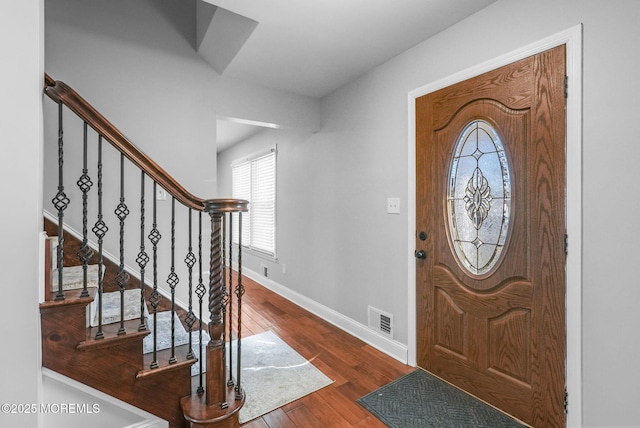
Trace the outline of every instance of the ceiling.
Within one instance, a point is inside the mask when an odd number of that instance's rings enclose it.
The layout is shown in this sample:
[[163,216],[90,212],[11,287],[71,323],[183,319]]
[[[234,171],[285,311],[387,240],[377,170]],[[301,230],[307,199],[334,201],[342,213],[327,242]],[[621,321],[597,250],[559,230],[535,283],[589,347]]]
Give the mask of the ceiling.
[[198,40],[199,52],[221,75],[271,88],[305,96],[321,98],[406,50],[485,7],[496,0],[200,0],[198,8]]

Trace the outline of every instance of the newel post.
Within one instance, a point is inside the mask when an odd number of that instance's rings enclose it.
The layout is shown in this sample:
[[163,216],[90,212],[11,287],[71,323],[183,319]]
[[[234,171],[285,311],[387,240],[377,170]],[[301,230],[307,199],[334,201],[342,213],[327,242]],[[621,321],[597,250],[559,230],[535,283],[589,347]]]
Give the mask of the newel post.
[[207,345],[206,400],[209,404],[221,403],[221,408],[225,408],[229,405],[226,400],[226,385],[224,324],[223,305],[225,290],[223,279],[222,248],[222,225],[223,213],[217,212],[209,212],[211,219],[211,242],[210,265],[209,300],[210,321],[208,326],[211,340]]
[[[239,428],[238,414],[245,401],[245,396],[240,383],[235,385],[231,382],[227,382],[226,361],[226,340],[231,341],[231,337],[225,338],[225,306],[229,299],[233,299],[233,293],[228,293],[226,287],[225,263],[231,268],[231,260],[225,260],[224,247],[226,241],[225,218],[229,218],[234,213],[240,213],[248,211],[248,201],[236,199],[215,199],[204,201],[204,211],[210,215],[211,223],[210,271],[209,288],[209,303],[210,321],[208,325],[210,340],[206,347],[206,385],[204,393],[194,394],[181,400],[183,413],[190,428]],[[241,263],[241,248],[239,248],[238,263]],[[237,356],[240,362],[240,350],[238,345]],[[237,293],[238,300],[242,293]],[[233,242],[230,236],[228,243]],[[233,320],[228,319],[230,326]],[[238,333],[238,344],[241,336]]]

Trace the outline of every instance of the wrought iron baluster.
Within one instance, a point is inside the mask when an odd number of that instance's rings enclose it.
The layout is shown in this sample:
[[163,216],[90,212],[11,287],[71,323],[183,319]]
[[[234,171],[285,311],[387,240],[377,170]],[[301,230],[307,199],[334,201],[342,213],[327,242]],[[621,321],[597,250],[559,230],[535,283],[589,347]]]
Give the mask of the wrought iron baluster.
[[229,228],[228,226],[229,234],[229,262],[228,267],[229,285],[228,289],[229,299],[229,360],[229,369],[227,385],[231,387],[234,383],[233,376],[233,348],[230,343],[233,339],[233,293],[232,289],[233,285],[233,273],[232,269],[233,251],[232,247],[233,243],[233,213],[229,213],[228,216]]
[[199,212],[199,217],[198,215],[199,223],[198,248],[199,282],[196,288],[196,293],[199,300],[199,359],[200,363],[199,368],[199,385],[197,388],[197,393],[200,394],[204,393],[203,380],[203,341],[202,328],[203,299],[206,289],[203,283],[203,270],[202,239],[202,212]]
[[87,122],[84,122],[83,137],[83,165],[82,174],[78,179],[77,184],[83,195],[82,197],[83,203],[83,218],[82,216],[83,227],[82,231],[83,235],[83,240],[80,248],[77,253],[78,256],[82,264],[83,274],[83,289],[81,293],[81,297],[89,297],[88,288],[87,289],[88,276],[87,271],[89,262],[93,255],[93,251],[90,247],[88,243],[87,216],[88,194],[93,184],[88,174],[87,161],[87,136],[88,126]]
[[145,299],[144,295],[145,271],[146,266],[149,261],[149,257],[145,250],[145,175],[144,171],[141,171],[141,197],[140,201],[141,205],[140,214],[140,250],[136,259],[140,270],[140,323],[137,331],[142,331],[147,329],[146,322],[144,315]]
[[242,320],[242,297],[245,291],[242,282],[242,223],[242,212],[238,212],[238,257],[238,267],[237,284],[235,289],[235,293],[237,297],[237,313],[238,311],[237,320],[237,383],[235,387],[236,396],[236,400],[240,400],[244,398],[244,392],[241,386],[241,332],[242,328],[241,324]]
[[109,229],[103,220],[102,193],[102,135],[99,135],[98,142],[97,178],[98,180],[98,215],[97,220],[92,230],[98,239],[98,316],[98,329],[94,339],[101,339],[105,337],[102,329],[102,320],[103,274],[104,265],[103,260],[103,239]]
[[114,212],[119,220],[120,228],[120,241],[119,245],[120,253],[120,260],[119,269],[115,279],[116,283],[119,287],[120,295],[120,327],[118,331],[118,335],[126,334],[124,323],[125,314],[124,313],[124,296],[125,288],[129,280],[129,274],[125,271],[124,264],[124,232],[125,220],[129,213],[129,211],[125,203],[124,190],[124,154],[120,154],[120,202]]
[[58,105],[58,190],[55,197],[52,200],[53,206],[58,210],[58,234],[57,257],[58,281],[58,288],[55,300],[57,301],[66,299],[63,290],[63,277],[64,255],[64,212],[68,206],[70,201],[64,191],[63,168],[64,161],[63,146],[63,106],[60,102]]
[[[157,201],[155,197],[153,199],[153,221],[152,228],[149,234],[149,239],[153,247],[153,289],[149,300],[153,310],[153,319],[154,323],[153,332],[153,359],[150,365],[150,369],[158,368],[159,366],[157,359],[157,310],[161,297],[158,291],[158,277],[157,254],[157,246],[161,238],[161,235],[157,228]],[[153,187],[153,195],[157,195],[157,184],[154,180]]]
[[188,292],[189,296],[188,303],[188,312],[185,318],[185,321],[187,325],[189,337],[189,348],[187,358],[192,359],[196,357],[193,351],[192,330],[196,319],[193,310],[193,270],[196,260],[192,250],[192,209],[188,208],[188,236],[189,234],[188,243],[188,252],[185,258],[185,262],[188,268]]
[[175,272],[175,197],[172,197],[171,226],[171,270],[167,280],[167,282],[171,290],[171,356],[169,360],[169,364],[174,364],[178,361],[175,355],[175,289],[179,281],[178,275]]
[[226,237],[225,228],[226,224],[225,220],[226,216],[223,214],[221,217],[221,238],[220,247],[221,253],[220,257],[221,267],[221,287],[223,292],[221,313],[222,325],[222,332],[221,336],[222,352],[223,363],[226,368],[225,362],[227,354],[226,337],[227,315],[227,307],[231,299],[230,294],[227,290],[226,266],[226,243],[225,239]]

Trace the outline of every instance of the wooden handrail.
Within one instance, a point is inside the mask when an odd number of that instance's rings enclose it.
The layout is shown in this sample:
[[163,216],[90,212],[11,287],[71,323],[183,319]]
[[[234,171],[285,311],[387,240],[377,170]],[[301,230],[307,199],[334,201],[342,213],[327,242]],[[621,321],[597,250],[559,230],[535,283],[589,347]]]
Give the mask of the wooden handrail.
[[52,79],[49,75],[45,73],[45,86],[44,90],[47,96],[57,103],[62,103],[75,113],[119,151],[163,188],[179,202],[186,206],[198,211],[205,211],[205,200],[194,196],[183,187],[162,168],[132,143],[111,123],[73,89],[63,82]]

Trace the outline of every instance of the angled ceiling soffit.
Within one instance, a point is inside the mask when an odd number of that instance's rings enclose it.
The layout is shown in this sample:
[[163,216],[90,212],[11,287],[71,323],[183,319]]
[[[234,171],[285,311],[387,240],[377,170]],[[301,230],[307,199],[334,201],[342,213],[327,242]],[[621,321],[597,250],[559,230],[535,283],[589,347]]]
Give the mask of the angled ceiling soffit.
[[196,45],[198,53],[221,75],[242,48],[257,26],[259,22],[201,0],[197,0],[196,19]]

